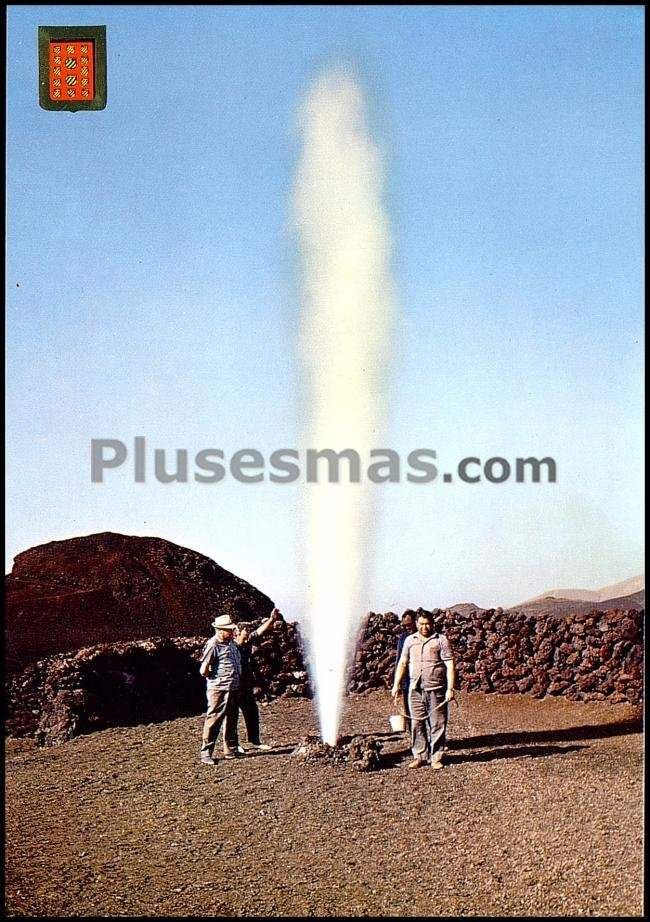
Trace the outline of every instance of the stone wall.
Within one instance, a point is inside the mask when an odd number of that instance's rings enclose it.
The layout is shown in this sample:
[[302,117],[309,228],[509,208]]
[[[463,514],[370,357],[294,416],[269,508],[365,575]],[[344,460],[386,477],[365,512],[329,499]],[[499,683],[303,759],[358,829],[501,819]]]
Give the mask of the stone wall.
[[[59,743],[78,735],[109,727],[158,722],[202,713],[205,709],[205,681],[198,672],[200,656],[207,637],[178,637],[95,645],[70,654],[59,654],[33,663],[8,681],[6,730],[12,736],[31,736],[46,744]],[[267,701],[280,696],[307,696],[311,695],[296,625],[280,622],[277,629],[267,633],[258,644],[255,660],[255,692],[258,700]]]
[[[466,613],[434,611],[434,627],[447,635],[453,645],[461,690],[506,693],[527,693],[537,697],[548,695],[563,695],[575,700],[608,700],[614,703],[627,702],[638,704],[642,698],[644,610],[579,613],[565,616],[539,616],[496,609]],[[398,620],[396,614],[369,614],[357,651],[349,689],[356,693],[371,688],[391,686],[395,662],[394,646]]]
[[[460,689],[471,691],[530,694],[534,696],[563,695],[575,700],[640,703],[643,689],[643,611],[590,612],[558,617],[511,613],[498,609],[466,613],[434,611],[434,625],[448,636],[454,648]],[[6,729],[13,736],[32,736],[49,745],[106,727],[149,723],[202,713],[205,706],[205,685],[198,673],[198,660],[206,637],[177,637],[102,644],[42,659],[8,680]],[[264,701],[283,696],[312,696],[307,661],[297,624],[280,622],[257,643],[255,687],[257,698]],[[400,631],[398,615],[369,613],[361,629],[347,687],[355,694],[392,686],[395,665],[395,649]]]

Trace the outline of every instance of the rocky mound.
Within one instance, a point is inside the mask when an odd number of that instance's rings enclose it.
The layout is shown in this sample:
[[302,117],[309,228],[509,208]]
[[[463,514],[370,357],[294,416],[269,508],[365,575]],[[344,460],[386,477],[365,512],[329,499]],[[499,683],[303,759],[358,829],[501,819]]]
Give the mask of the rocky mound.
[[129,641],[151,638],[205,635],[215,614],[225,611],[241,622],[268,616],[273,606],[271,599],[249,584],[221,567],[208,557],[159,538],[137,537],[107,532],[36,546],[16,556],[11,574],[6,579],[6,660],[8,670],[13,672],[34,661],[53,654],[66,653],[96,644]]
[[320,738],[314,735],[308,735],[302,739],[298,745],[291,753],[291,758],[309,764],[349,765],[356,771],[372,771],[381,768],[381,756],[383,745],[382,741],[372,736],[362,736],[344,737],[334,746],[322,742]]

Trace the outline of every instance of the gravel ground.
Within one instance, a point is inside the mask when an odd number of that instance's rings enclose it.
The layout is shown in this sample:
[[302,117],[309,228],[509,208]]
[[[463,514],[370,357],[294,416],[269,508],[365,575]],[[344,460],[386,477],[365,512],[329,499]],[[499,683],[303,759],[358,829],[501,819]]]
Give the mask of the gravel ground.
[[522,696],[461,695],[461,708],[452,708],[448,760],[444,771],[408,770],[405,738],[388,730],[389,699],[385,692],[347,699],[342,732],[384,734],[383,768],[373,773],[357,773],[347,766],[303,765],[288,756],[303,735],[316,731],[311,702],[299,699],[278,700],[262,710],[264,730],[276,745],[274,751],[211,767],[197,764],[202,717],[97,733],[49,750],[25,741],[9,740],[6,747],[6,908],[10,916],[236,916],[642,915],[642,741],[638,711],[627,705],[581,704],[559,699],[536,700]]

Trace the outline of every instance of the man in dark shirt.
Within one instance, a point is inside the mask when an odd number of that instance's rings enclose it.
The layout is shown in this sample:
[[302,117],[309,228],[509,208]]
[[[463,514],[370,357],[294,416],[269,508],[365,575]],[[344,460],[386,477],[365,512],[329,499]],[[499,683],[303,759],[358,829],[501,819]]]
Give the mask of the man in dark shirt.
[[[396,668],[400,659],[405,640],[416,631],[415,619],[412,612],[408,611],[402,615],[401,622],[401,632],[398,638],[396,660]],[[402,705],[404,709],[404,713],[408,719],[410,715],[408,696],[409,682],[407,674],[402,680],[401,686],[402,698]],[[411,729],[407,719],[407,726],[406,731],[409,735]]]
[[239,743],[238,732],[238,713],[240,709],[245,723],[249,746],[260,751],[267,751],[272,748],[260,741],[260,718],[258,705],[253,691],[255,679],[254,666],[251,660],[251,649],[254,641],[268,631],[276,621],[283,620],[280,612],[275,607],[269,617],[263,621],[255,631],[251,632],[246,624],[235,632],[235,643],[239,650],[241,665],[241,672],[238,699],[238,710],[228,713],[224,732],[226,745],[230,751],[244,753]]

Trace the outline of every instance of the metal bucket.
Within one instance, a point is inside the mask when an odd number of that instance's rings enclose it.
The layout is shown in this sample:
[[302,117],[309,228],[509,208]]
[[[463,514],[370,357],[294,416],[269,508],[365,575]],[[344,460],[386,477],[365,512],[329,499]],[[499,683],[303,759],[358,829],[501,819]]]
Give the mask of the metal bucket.
[[389,716],[389,721],[391,728],[394,732],[401,732],[405,731],[406,727],[406,718],[400,714],[399,714]]

